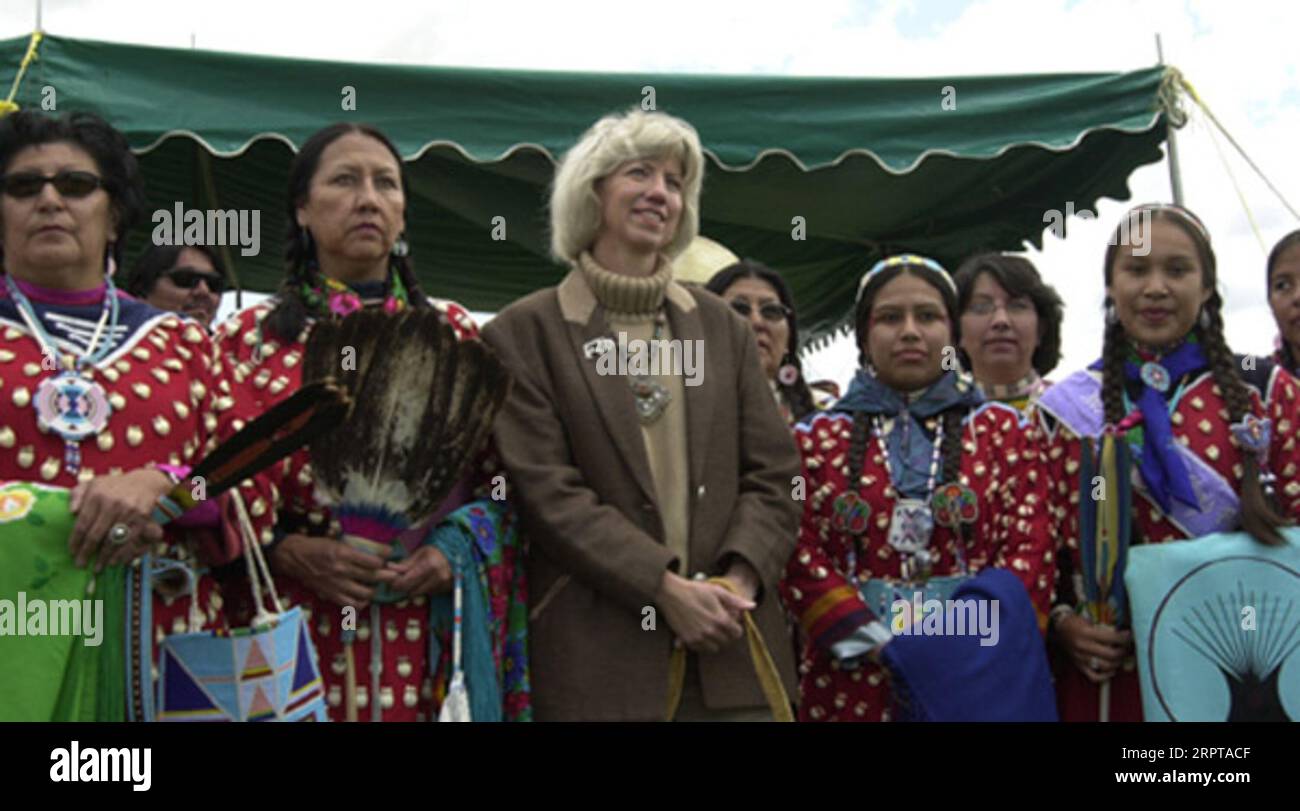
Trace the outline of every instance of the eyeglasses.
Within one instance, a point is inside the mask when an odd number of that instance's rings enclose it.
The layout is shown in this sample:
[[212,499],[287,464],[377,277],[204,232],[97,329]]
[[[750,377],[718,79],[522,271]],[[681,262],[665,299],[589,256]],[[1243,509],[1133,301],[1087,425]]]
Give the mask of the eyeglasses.
[[18,172],[0,177],[0,187],[5,193],[14,198],[28,198],[38,195],[46,183],[52,183],[61,196],[72,198],[84,198],[105,185],[103,180],[93,173],[82,171],[61,171],[51,177],[35,172]]
[[[766,302],[758,307],[758,312],[763,319],[770,322],[778,322],[787,319],[790,313],[790,309],[784,305],[777,302]],[[744,318],[748,319],[753,311],[753,305],[745,299],[736,299],[729,302],[732,309]]]
[[965,311],[969,314],[981,317],[991,316],[999,307],[1003,308],[1009,317],[1024,317],[1036,311],[1030,299],[1016,298],[1009,301],[1004,304],[1000,304],[990,299],[980,299],[971,302]]
[[183,267],[172,270],[167,274],[167,278],[178,287],[184,289],[192,289],[201,281],[206,282],[208,289],[214,293],[218,294],[222,293],[225,287],[225,279],[218,274],[204,272],[193,268]]

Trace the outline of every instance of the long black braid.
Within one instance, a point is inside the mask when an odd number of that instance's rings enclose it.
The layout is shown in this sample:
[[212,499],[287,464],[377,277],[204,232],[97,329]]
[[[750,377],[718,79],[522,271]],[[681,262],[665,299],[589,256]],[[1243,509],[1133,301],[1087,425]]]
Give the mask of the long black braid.
[[[963,421],[965,416],[963,407],[957,406],[949,409],[942,414],[944,434],[940,450],[942,462],[942,484],[960,483],[961,470]],[[969,531],[971,525],[962,520],[957,527],[957,539],[962,548],[962,557],[968,561],[966,553],[970,545]]]
[[[1108,319],[1104,332],[1102,358],[1103,367],[1102,396],[1105,424],[1117,425],[1125,417],[1124,394],[1124,366],[1127,344],[1122,325],[1116,320],[1112,322]],[[1108,302],[1108,307],[1114,306]]]
[[[1109,316],[1114,303],[1107,300],[1108,317],[1103,336],[1102,361],[1103,365],[1102,398],[1105,424],[1116,425],[1126,416],[1124,401],[1124,365],[1127,348],[1127,340],[1120,321]],[[1141,530],[1137,522],[1131,522],[1130,545],[1141,544]],[[1081,498],[1090,491],[1080,482],[1078,486]],[[1061,558],[1072,568],[1073,562],[1068,555]],[[1073,584],[1068,587],[1073,591]]]
[[[1199,329],[1202,344],[1209,362],[1213,377],[1221,392],[1229,413],[1230,424],[1241,422],[1244,416],[1252,411],[1252,402],[1247,388],[1238,375],[1236,361],[1223,337],[1222,305],[1217,290],[1204,307],[1210,322],[1208,327]],[[1265,493],[1260,478],[1261,471],[1255,454],[1242,447],[1243,476],[1241,487],[1241,517],[1243,529],[1256,538],[1269,545],[1280,546],[1286,542],[1277,530],[1288,523],[1278,512]]]
[[862,477],[865,471],[866,446],[870,437],[869,418],[866,412],[858,410],[854,413],[849,442],[848,465],[849,476],[848,489],[855,492],[860,489]]

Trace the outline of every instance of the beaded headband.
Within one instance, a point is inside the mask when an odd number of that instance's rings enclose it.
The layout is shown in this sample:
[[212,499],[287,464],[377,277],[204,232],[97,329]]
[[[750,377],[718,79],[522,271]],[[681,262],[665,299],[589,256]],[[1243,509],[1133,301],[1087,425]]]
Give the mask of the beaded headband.
[[860,305],[863,293],[872,278],[886,269],[902,266],[922,266],[935,272],[943,279],[954,295],[957,295],[957,288],[949,273],[944,267],[934,260],[917,254],[900,254],[880,260],[861,278],[855,300],[855,306]]
[[1209,232],[1202,222],[1188,209],[1178,204],[1162,203],[1145,203],[1134,207],[1124,216],[1127,218],[1140,211],[1161,211],[1173,214],[1183,221],[1191,225],[1201,236],[1208,245],[1212,244]]

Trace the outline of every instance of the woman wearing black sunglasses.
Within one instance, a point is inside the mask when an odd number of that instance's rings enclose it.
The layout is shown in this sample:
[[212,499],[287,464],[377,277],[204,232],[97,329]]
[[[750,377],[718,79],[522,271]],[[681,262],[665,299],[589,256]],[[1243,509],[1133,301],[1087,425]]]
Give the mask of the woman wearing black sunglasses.
[[129,278],[124,285],[125,291],[161,310],[175,312],[195,320],[208,330],[217,311],[225,285],[226,274],[217,253],[203,245],[188,246],[153,245],[136,260]]
[[[140,701],[151,692],[148,660],[138,647],[176,631],[222,626],[220,591],[207,575],[197,578],[197,601],[186,584],[155,583],[152,621],[123,639],[122,599],[147,616],[150,606],[137,587],[123,587],[123,565],[147,552],[191,562],[204,557],[151,519],[155,503],[220,436],[233,429],[233,400],[208,337],[197,327],[118,292],[112,279],[126,234],[144,211],[145,199],[138,165],[122,135],[98,117],[80,112],[58,118],[22,110],[0,119],[0,411],[0,565],[0,599],[80,600],[91,595],[105,604],[101,626],[103,652],[127,645],[125,694],[105,690],[100,706],[69,705],[71,690],[88,660],[48,646],[38,650],[0,634],[0,720],[121,720],[131,697],[131,718],[147,713]],[[271,533],[270,487],[260,475],[243,491],[257,532]],[[210,549],[209,563],[224,562],[222,549]],[[123,673],[121,660],[103,669]]]
[[805,380],[798,352],[797,323],[792,296],[786,283],[777,271],[755,260],[746,259],[719,270],[705,285],[706,289],[724,298],[739,315],[750,323],[755,335],[763,370],[770,382],[783,415],[790,424],[804,420],[817,409],[827,407],[836,396],[820,386],[814,390]]

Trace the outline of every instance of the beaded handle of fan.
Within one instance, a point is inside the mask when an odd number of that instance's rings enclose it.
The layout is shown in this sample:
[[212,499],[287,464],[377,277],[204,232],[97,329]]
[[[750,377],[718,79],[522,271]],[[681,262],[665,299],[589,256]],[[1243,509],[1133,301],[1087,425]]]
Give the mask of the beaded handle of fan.
[[[349,403],[346,393],[331,379],[326,378],[305,386],[245,426],[204,457],[185,479],[176,482],[171,490],[159,499],[152,516],[155,523],[166,524],[197,506],[201,500],[215,498],[250,476],[281,460],[298,448],[329,433],[347,411]],[[191,483],[203,481],[201,490]]]

